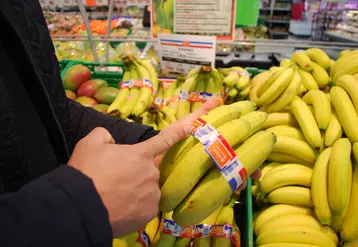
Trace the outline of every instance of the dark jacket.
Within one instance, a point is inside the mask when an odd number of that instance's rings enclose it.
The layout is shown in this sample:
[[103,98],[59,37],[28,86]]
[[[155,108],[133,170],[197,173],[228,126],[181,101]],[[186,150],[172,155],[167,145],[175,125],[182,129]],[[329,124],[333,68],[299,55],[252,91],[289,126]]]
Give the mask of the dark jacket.
[[10,246],[33,247],[51,246],[78,247],[97,246],[110,247],[112,242],[112,234],[107,212],[90,179],[78,171],[66,165],[75,144],[97,126],[105,127],[112,135],[117,143],[133,144],[145,140],[157,133],[145,126],[109,117],[67,99],[64,94],[57,61],[51,39],[38,0],[0,0],[0,247]]

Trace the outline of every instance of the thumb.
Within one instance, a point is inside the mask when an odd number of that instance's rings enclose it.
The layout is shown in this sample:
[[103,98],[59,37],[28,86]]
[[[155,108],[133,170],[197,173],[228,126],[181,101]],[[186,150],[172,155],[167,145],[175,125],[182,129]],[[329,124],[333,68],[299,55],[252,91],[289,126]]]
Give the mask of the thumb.
[[94,129],[84,138],[86,142],[88,142],[92,144],[114,144],[115,142],[112,136],[106,129],[101,127],[98,127]]
[[202,105],[199,109],[188,115],[184,118],[171,125],[163,130],[157,135],[146,141],[138,144],[136,144],[138,148],[149,155],[156,156],[164,153],[167,151],[178,142],[182,140],[192,133],[192,128],[191,124],[198,118],[213,109],[222,104],[222,100],[216,97],[212,97]]

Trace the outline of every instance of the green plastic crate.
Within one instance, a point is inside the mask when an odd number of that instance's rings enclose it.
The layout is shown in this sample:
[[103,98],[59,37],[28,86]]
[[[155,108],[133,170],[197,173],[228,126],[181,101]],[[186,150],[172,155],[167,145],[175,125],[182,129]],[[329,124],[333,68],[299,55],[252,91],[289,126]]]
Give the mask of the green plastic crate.
[[267,70],[255,68],[256,67],[246,67],[245,69],[249,72],[251,79],[258,74],[263,72],[267,71]]
[[125,68],[123,63],[106,63],[86,62],[85,62],[73,60],[71,61],[67,61],[67,65],[66,66],[61,72],[61,77],[62,79],[69,68],[75,65],[80,64],[84,65],[89,68],[92,74],[92,79],[100,79],[104,80],[108,82],[109,86],[113,87],[117,87],[119,82],[123,77],[124,71],[125,73]]

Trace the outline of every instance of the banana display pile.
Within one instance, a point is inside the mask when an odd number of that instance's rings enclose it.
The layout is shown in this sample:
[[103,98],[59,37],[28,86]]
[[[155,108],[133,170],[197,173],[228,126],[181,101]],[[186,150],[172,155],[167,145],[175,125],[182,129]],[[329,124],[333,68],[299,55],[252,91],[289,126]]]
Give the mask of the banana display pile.
[[150,61],[146,59],[138,59],[132,56],[130,56],[123,59],[126,69],[122,81],[119,85],[120,90],[116,98],[108,108],[107,113],[110,115],[118,116],[122,118],[126,118],[130,116],[134,116],[138,117],[142,115],[152,103],[157,90],[158,90],[159,83],[156,71]]
[[262,129],[277,136],[277,142],[262,168],[262,177],[253,185],[252,193],[261,209],[255,214],[254,227],[257,246],[265,247],[274,246],[320,246],[324,247],[345,246],[357,246],[358,242],[358,86],[357,74],[358,70],[358,62],[352,63],[358,59],[358,51],[344,51],[336,62],[332,62],[324,52],[315,48],[306,51],[293,53],[291,60],[281,61],[281,66],[262,73],[253,78],[250,99],[261,106],[260,111],[268,112],[268,117]]
[[226,204],[221,206],[200,223],[194,226],[186,227],[184,231],[178,231],[172,217],[173,212],[160,214],[147,224],[145,228],[137,232],[131,233],[119,239],[114,239],[113,243],[113,247],[127,247],[131,246],[136,247],[149,246],[148,243],[153,247],[187,247],[191,245],[195,247],[223,247],[240,246],[240,232],[234,220],[234,211],[233,207],[237,199],[235,196]]

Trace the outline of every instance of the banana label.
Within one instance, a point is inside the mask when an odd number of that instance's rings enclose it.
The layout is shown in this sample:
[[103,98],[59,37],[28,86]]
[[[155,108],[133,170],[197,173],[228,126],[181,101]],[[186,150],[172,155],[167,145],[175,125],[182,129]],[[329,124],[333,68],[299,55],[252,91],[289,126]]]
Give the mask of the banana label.
[[180,96],[179,97],[181,101],[196,102],[204,102],[208,100],[210,98],[214,96],[223,98],[222,97],[223,95],[225,92],[223,92],[223,94],[215,94],[204,92],[189,91],[185,90],[181,90],[180,92]]
[[232,232],[231,239],[231,240],[233,244],[233,246],[238,247],[240,247],[240,232],[236,229]]
[[220,133],[212,126],[202,119],[200,118],[193,122],[192,127],[192,135],[200,141],[204,145],[204,149],[216,165],[229,184],[232,190],[235,191],[240,184],[247,178],[247,174],[246,170],[243,166],[239,161],[234,150]]
[[195,228],[194,238],[198,238],[209,237],[212,230],[212,225],[204,224],[199,224],[201,225],[197,225]]
[[229,224],[222,224],[218,225],[214,225],[212,226],[210,236],[213,237],[225,238],[230,239],[232,234],[232,226]]
[[150,80],[146,79],[135,79],[131,80],[125,81],[121,83],[120,89],[127,88],[129,89],[134,87],[136,88],[140,88],[144,87],[148,88],[152,90],[152,94],[155,95],[156,95],[156,91],[154,87],[152,82]]
[[142,230],[139,232],[139,236],[138,240],[141,244],[144,247],[149,247],[151,243],[150,239],[148,235],[145,231],[146,230]]

